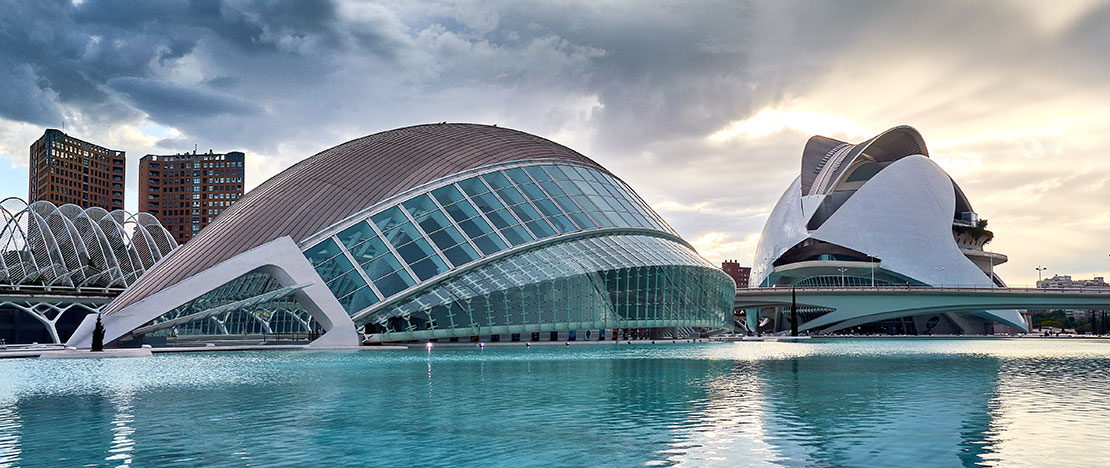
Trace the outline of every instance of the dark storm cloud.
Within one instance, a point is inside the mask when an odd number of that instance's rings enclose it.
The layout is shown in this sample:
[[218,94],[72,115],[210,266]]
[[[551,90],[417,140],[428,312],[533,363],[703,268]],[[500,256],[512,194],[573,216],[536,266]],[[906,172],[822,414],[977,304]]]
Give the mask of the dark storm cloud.
[[[918,125],[932,144],[940,134],[956,140],[1001,119],[1021,131],[1019,115],[1056,119],[1052,103],[1086,95],[1089,109],[1105,108],[1110,5],[1064,4],[1040,10],[1033,4],[945,1],[930,2],[810,1],[587,2],[451,1],[236,0],[88,1],[0,1],[0,118],[43,125],[83,124],[90,135],[105,134],[117,126],[154,123],[174,130],[157,136],[161,148],[226,147],[256,155],[252,184],[304,157],[348,139],[403,125],[443,120],[497,123],[557,139],[583,151],[619,174],[651,202],[667,206],[664,213],[687,238],[716,230],[741,240],[760,229],[766,212],[796,174],[800,150],[809,134],[794,127],[757,138],[708,141],[706,136],[764,110],[799,108],[847,119],[877,131],[899,124]],[[942,148],[936,155],[968,153],[992,167],[1003,167],[1015,148],[996,139]],[[997,171],[999,178],[972,171],[961,185],[969,192],[989,193],[1000,184],[1035,184],[1035,174]]]
[[134,77],[122,77],[108,80],[107,87],[121,93],[138,108],[144,111],[156,120],[172,124],[181,119],[203,118],[218,114],[236,114],[245,117],[261,112],[261,108],[250,101],[228,94],[203,89],[180,86],[165,82]]
[[[329,25],[334,19],[334,8],[329,1],[250,2],[231,4],[205,0],[185,1],[134,2],[113,0],[91,0],[76,6],[67,1],[3,2],[4,15],[0,16],[0,69],[4,70],[3,83],[8,98],[0,107],[0,116],[13,120],[56,125],[58,120],[57,104],[85,106],[101,105],[112,99],[103,87],[111,81],[129,77],[149,77],[161,65],[189,54],[203,41],[212,41],[252,54],[277,53],[282,45],[277,40],[284,37],[314,37],[321,48],[336,44],[338,39],[330,35]],[[150,93],[152,87],[132,84],[129,94],[148,92],[139,99],[151,110],[180,105],[185,90],[165,93],[165,103],[155,104]],[[203,87],[190,91],[202,103],[226,104],[227,99],[214,99]]]

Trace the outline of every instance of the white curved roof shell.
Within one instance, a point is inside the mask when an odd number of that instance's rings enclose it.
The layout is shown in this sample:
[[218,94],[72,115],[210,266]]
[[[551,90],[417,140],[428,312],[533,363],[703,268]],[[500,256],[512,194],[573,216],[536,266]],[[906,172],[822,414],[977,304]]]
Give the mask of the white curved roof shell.
[[[857,252],[878,261],[882,269],[896,276],[927,285],[990,287],[997,283],[966,256],[953,239],[953,216],[972,209],[963,192],[943,170],[930,159],[920,134],[909,126],[898,126],[856,146],[824,137],[812,137],[804,152],[800,176],[794,180],[772,210],[757,246],[751,274],[751,284],[765,287],[775,282],[775,264],[791,249],[807,241],[820,241]],[[1022,320],[1018,311],[990,311],[980,314],[1004,323],[1021,326]]]

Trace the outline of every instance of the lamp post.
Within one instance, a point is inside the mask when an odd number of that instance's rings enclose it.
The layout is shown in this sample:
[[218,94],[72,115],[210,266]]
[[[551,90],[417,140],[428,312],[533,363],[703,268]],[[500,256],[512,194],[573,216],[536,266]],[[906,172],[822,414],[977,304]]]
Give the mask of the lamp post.
[[841,286],[842,288],[845,287],[845,279],[844,275],[847,270],[847,268],[843,268],[843,267],[836,270],[840,272]]
[[1047,270],[1047,267],[1042,266],[1038,266],[1035,268],[1038,272],[1038,281],[1039,283],[1042,279],[1042,272]]

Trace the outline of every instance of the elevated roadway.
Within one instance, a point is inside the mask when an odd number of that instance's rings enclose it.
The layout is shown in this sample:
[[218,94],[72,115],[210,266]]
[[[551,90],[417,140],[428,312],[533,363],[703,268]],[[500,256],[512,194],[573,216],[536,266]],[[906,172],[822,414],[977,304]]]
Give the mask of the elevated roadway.
[[[937,287],[931,286],[882,286],[878,287],[831,287],[795,289],[797,305],[833,309],[833,311],[799,325],[799,331],[818,329],[830,332],[871,322],[909,316],[974,311],[984,311],[992,319],[1026,330],[1027,324],[1013,318],[1013,314],[995,314],[988,311],[1003,311],[1017,309],[1110,309],[1110,290],[1082,289]],[[792,288],[749,288],[736,290],[735,310],[790,306]]]

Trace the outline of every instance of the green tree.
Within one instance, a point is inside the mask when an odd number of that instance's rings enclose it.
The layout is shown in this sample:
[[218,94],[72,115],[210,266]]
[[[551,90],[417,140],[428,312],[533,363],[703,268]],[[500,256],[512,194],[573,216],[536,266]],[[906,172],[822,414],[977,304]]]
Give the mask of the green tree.
[[105,329],[102,323],[100,314],[98,314],[96,323],[92,335],[92,351],[97,352],[103,351],[103,342],[105,334]]

